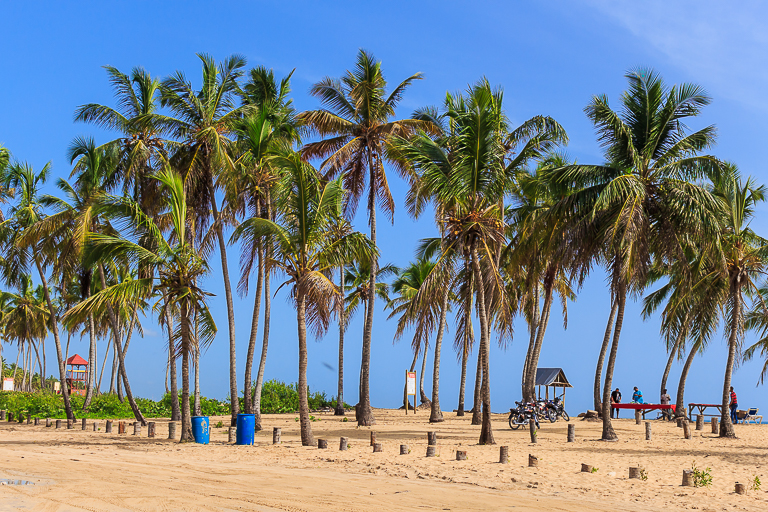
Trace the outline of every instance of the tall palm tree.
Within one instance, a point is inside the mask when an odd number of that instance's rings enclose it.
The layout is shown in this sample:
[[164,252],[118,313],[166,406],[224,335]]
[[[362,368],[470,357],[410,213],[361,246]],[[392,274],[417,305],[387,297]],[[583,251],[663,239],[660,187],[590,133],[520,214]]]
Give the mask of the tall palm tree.
[[[756,205],[765,200],[767,189],[763,186],[757,185],[752,178],[742,180],[735,166],[729,165],[719,173],[715,173],[713,181],[713,192],[723,203],[722,227],[723,231],[719,243],[715,247],[714,260],[722,264],[715,270],[728,284],[727,296],[722,306],[725,323],[725,334],[728,340],[728,350],[723,387],[721,424],[719,433],[720,437],[735,437],[728,409],[732,371],[743,341],[745,318],[749,298],[754,297],[762,309],[767,309],[755,283],[758,276],[765,274],[768,257],[768,240],[756,235],[750,227],[750,222],[755,213]],[[753,355],[754,350],[750,350],[748,354]]]
[[236,123],[254,109],[248,105],[236,105],[237,93],[239,89],[238,80],[246,63],[243,57],[236,55],[228,57],[217,66],[213,58],[204,54],[197,54],[202,63],[202,84],[200,90],[195,90],[184,74],[178,71],[161,83],[161,105],[169,109],[174,117],[155,114],[147,117],[148,121],[161,127],[162,131],[182,143],[172,160],[173,166],[181,172],[196,218],[195,224],[198,236],[204,236],[203,229],[211,219],[220,254],[228,316],[231,414],[231,424],[235,427],[239,406],[239,398],[236,369],[236,345],[235,316],[228,262],[226,242],[223,231],[225,224],[214,192],[223,185],[220,178],[226,177],[224,170],[233,168],[232,150],[234,142],[229,136],[233,133]]
[[[408,77],[387,94],[387,83],[381,70],[381,63],[370,53],[360,49],[354,69],[348,71],[341,79],[325,78],[311,87],[310,94],[319,98],[325,108],[302,113],[301,117],[310,128],[326,139],[305,145],[303,151],[304,158],[325,158],[321,168],[330,177],[343,176],[344,184],[350,195],[346,207],[349,214],[354,214],[367,185],[367,210],[372,242],[376,244],[376,215],[377,203],[389,218],[393,219],[395,204],[390,192],[384,165],[385,154],[384,147],[388,139],[397,135],[407,135],[419,128],[430,129],[430,122],[417,119],[392,120],[395,110],[405,91],[413,82],[422,78],[420,72]],[[361,382],[361,397],[356,411],[359,426],[375,425],[370,403],[370,364],[375,295],[371,293],[368,298],[362,345]],[[375,288],[378,263],[372,260],[369,287]]]
[[602,254],[608,268],[611,293],[616,305],[615,321],[602,395],[603,440],[618,439],[611,424],[609,395],[628,294],[641,291],[645,285],[654,255],[658,260],[674,261],[684,257],[681,241],[685,237],[715,237],[718,230],[718,202],[705,187],[695,182],[707,171],[717,168],[720,164],[714,157],[700,154],[715,142],[715,129],[712,125],[689,134],[683,120],[697,116],[711,100],[698,85],[686,84],[668,87],[659,75],[651,70],[642,69],[626,73],[630,88],[621,96],[621,108],[618,112],[611,109],[606,96],[596,96],[584,110],[595,126],[604,151],[605,163],[601,165],[572,165],[552,174],[555,179],[578,190],[562,201],[563,207],[592,227],[597,236],[582,240],[581,245],[597,244],[584,254]]
[[285,177],[281,187],[283,193],[278,204],[278,215],[276,221],[255,216],[243,222],[233,233],[233,241],[250,240],[270,235],[275,241],[275,252],[271,262],[289,277],[285,284],[291,285],[291,296],[296,305],[299,349],[299,369],[298,384],[300,421],[302,446],[315,445],[309,414],[307,375],[307,320],[318,335],[326,330],[329,324],[335,297],[340,293],[330,278],[332,270],[338,267],[341,262],[370,259],[375,251],[373,244],[362,234],[353,233],[333,241],[330,236],[335,216],[343,199],[342,181],[336,180],[323,184],[316,170],[302,159],[299,153],[287,152],[273,159],[273,164],[283,169]]
[[[128,198],[114,196],[105,202],[114,215],[119,215],[129,221],[133,232],[130,237],[93,233],[88,236],[89,248],[87,259],[91,263],[126,258],[136,265],[143,264],[153,267],[152,277],[142,278],[120,282],[100,291],[67,312],[67,317],[74,320],[110,306],[114,308],[127,303],[135,303],[155,295],[159,318],[163,318],[168,310],[175,315],[179,326],[173,339],[177,346],[173,353],[180,354],[182,361],[182,402],[181,411],[182,425],[181,442],[192,441],[189,374],[190,357],[194,352],[198,339],[192,333],[192,314],[196,310],[202,319],[200,340],[205,344],[210,342],[215,335],[216,329],[206,303],[206,297],[210,295],[197,285],[199,279],[208,272],[207,264],[198,254],[187,232],[191,221],[184,184],[180,176],[168,168],[156,176],[162,185],[166,199],[164,205],[172,230],[167,236],[150,217],[142,211],[138,203]],[[153,251],[131,240],[143,237],[151,238]]]
[[[66,381],[65,361],[62,352],[58,327],[59,321],[58,308],[50,293],[45,267],[50,266],[56,257],[54,237],[30,240],[24,238],[24,233],[42,219],[44,215],[40,201],[40,189],[50,174],[50,163],[46,164],[38,174],[29,164],[16,162],[10,165],[2,175],[2,188],[13,189],[17,202],[9,211],[9,218],[0,224],[0,236],[6,258],[4,277],[9,282],[17,282],[18,276],[24,274],[30,261],[35,265],[41,282],[48,312],[49,327],[53,334],[56,349],[60,380],[63,385]],[[67,419],[74,419],[67,387],[62,385],[62,393]]]

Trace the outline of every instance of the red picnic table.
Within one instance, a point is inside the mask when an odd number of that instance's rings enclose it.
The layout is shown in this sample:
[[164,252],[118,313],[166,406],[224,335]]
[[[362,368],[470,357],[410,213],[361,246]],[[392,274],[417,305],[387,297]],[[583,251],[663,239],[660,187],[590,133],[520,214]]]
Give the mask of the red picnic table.
[[638,410],[642,411],[642,416],[644,420],[646,412],[654,410],[671,410],[674,412],[676,408],[676,404],[651,404],[629,403],[612,403],[611,407],[615,409],[625,409]]

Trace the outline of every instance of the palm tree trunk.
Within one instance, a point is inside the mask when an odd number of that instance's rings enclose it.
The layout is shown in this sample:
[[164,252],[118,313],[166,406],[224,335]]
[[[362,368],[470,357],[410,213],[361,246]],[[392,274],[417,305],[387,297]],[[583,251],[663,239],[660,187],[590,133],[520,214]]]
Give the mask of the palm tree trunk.
[[489,324],[486,311],[486,302],[484,282],[481,271],[479,257],[477,247],[477,241],[473,241],[471,246],[472,256],[472,260],[477,287],[478,313],[481,331],[480,349],[479,351],[483,364],[482,370],[483,372],[481,388],[482,406],[482,424],[479,444],[484,445],[491,444],[495,444],[491,422],[490,386],[489,377],[489,357],[490,333]]
[[741,321],[742,310],[741,295],[741,278],[738,274],[736,277],[731,277],[730,293],[732,305],[731,312],[731,321],[728,345],[728,356],[726,365],[723,389],[721,418],[719,432],[719,437],[735,438],[735,432],[731,421],[729,408],[731,379],[736,354],[736,350],[742,328]]
[[532,295],[532,300],[533,314],[531,322],[529,326],[530,335],[529,344],[524,365],[522,376],[522,396],[524,402],[531,402],[533,397],[529,396],[528,375],[528,369],[531,363],[532,356],[536,342],[540,317],[539,302],[539,292],[538,279],[534,283],[534,291]]
[[298,328],[299,350],[299,370],[298,385],[301,438],[303,446],[315,446],[309,415],[307,373],[307,356],[306,333],[306,313],[305,309],[306,299],[303,292],[299,290],[297,300],[297,314]]
[[601,389],[602,372],[605,359],[611,338],[612,330],[618,306],[617,301],[612,299],[611,310],[608,321],[596,368],[594,383],[594,411],[602,411]]
[[[143,415],[139,409],[132,394],[127,376],[127,372],[125,366],[125,353],[127,351],[133,326],[131,326],[131,330],[128,334],[128,338],[126,342],[125,350],[124,352],[121,341],[117,340],[116,347],[118,352],[119,366],[119,371],[128,401],[134,415],[135,419],[143,425],[146,425],[146,421]],[[111,327],[116,337],[118,330],[118,323],[116,315],[111,305],[108,303],[106,308]],[[106,280],[103,265],[99,264],[99,269],[100,279],[103,289],[106,289]],[[120,394],[120,389],[118,386],[118,397]]]
[[[93,397],[95,382],[95,376],[94,372],[95,364],[95,325],[93,315],[88,314],[90,346],[89,354],[88,380],[86,394],[82,409],[85,411],[90,404]],[[86,295],[90,298],[90,292]]]
[[473,399],[473,413],[471,421],[471,425],[481,425],[481,391],[483,368],[483,362],[480,351],[478,348],[477,361]]
[[244,408],[246,412],[250,414],[254,413],[254,409],[252,397],[252,381],[251,383],[253,361],[258,330],[264,274],[264,251],[261,243],[259,243],[257,248],[258,260],[257,283],[253,311],[251,329],[246,359],[244,382]]
[[40,354],[36,345],[34,342],[34,340],[30,340],[30,343],[35,351],[37,362],[39,366],[40,375],[41,391],[42,389],[42,385],[44,378],[43,379],[44,371]]
[[539,359],[544,337],[549,320],[553,296],[554,281],[557,271],[556,266],[551,269],[549,273],[545,278],[545,298],[540,321],[538,323],[536,339],[527,370],[527,396],[526,401],[532,401],[536,399],[535,386],[535,382]]
[[457,412],[457,416],[464,416],[464,407],[467,366],[470,354],[470,350],[474,343],[474,333],[472,321],[472,307],[473,291],[471,265],[466,256],[464,266],[467,275],[468,283],[466,289],[466,294],[463,300],[466,302],[464,312],[465,316],[464,321],[465,326],[464,341],[462,349],[462,364],[459,395],[459,402]]
[[215,190],[212,173],[208,184],[215,232],[217,237],[220,252],[227,308],[228,320],[229,344],[230,397],[231,401],[231,426],[236,426],[237,415],[239,412],[239,396],[237,383],[236,364],[236,338],[234,309],[229,272],[225,238],[224,240],[223,230],[215,197]]
[[[112,348],[111,346],[113,356],[112,359],[112,366],[110,378],[109,393],[111,394],[117,392],[115,387],[118,364],[117,350],[116,352],[115,344],[119,342],[117,337],[113,337]],[[166,384],[166,393],[167,391],[167,382]],[[166,375],[166,382],[167,380],[167,373]]]
[[334,414],[336,416],[345,416],[343,385],[344,367],[344,337],[346,325],[345,324],[345,288],[344,265],[339,266],[339,287],[341,295],[339,302],[338,313],[339,334],[338,355],[338,373],[337,396],[337,402]]
[[686,379],[690,369],[690,367],[697,352],[697,348],[694,344],[691,348],[690,352],[686,360],[681,373],[677,392],[675,417],[687,417],[686,410],[684,404],[684,395]]
[[440,410],[439,397],[439,374],[440,366],[442,341],[446,325],[447,312],[449,304],[449,286],[444,287],[438,331],[435,343],[434,363],[433,372],[432,395],[431,412],[429,422],[434,423],[444,421],[442,411]]
[[467,367],[469,352],[468,347],[465,340],[465,344],[462,348],[462,355],[461,370],[460,383],[459,396],[457,410],[457,416],[465,416],[464,406],[465,392],[466,381]]
[[62,353],[58,327],[58,316],[51,299],[46,277],[38,257],[34,258],[41,282],[43,287],[44,295],[49,311],[50,328],[53,333],[57,356],[61,386],[61,391],[64,402],[65,412],[67,419],[75,419],[71,406],[69,394],[66,384],[66,378],[65,361]]
[[612,427],[610,415],[611,410],[610,397],[612,383],[612,379],[623,320],[626,298],[626,289],[624,284],[620,284],[617,292],[616,299],[618,303],[617,315],[608,362],[603,389],[602,414],[603,425],[602,440],[607,441],[614,441],[619,439]]
[[69,355],[69,349],[71,338],[71,334],[72,336],[71,330],[67,330],[67,340],[65,356],[65,361],[69,358],[68,353]]
[[173,340],[174,325],[172,315],[169,307],[166,307],[166,323],[169,336],[168,356],[170,377],[171,399],[171,406],[172,412],[171,417],[171,421],[183,421],[183,417],[179,407],[176,358],[175,344]]
[[[369,284],[369,291],[362,343],[361,386],[361,395],[356,413],[358,426],[373,426],[376,422],[371,409],[370,398],[370,365],[373,322],[375,303],[375,289],[378,266],[377,255],[371,257]],[[375,176],[372,151],[368,148],[369,180],[369,191],[368,206],[370,225],[371,239],[373,246],[377,247],[376,226]]]
[[194,440],[192,432],[190,405],[189,368],[190,339],[189,318],[189,305],[183,300],[180,306],[180,315],[179,319],[180,323],[182,364],[181,431],[180,442],[190,442]]
[[196,306],[194,313],[194,344],[192,348],[193,350],[194,376],[194,414],[198,416],[202,415],[200,398],[199,377],[200,348],[199,339],[199,310]]
[[109,355],[110,350],[111,346],[107,346],[106,350],[105,351],[103,360],[100,372],[99,373],[99,378],[97,382],[96,388],[99,393],[100,391],[107,360]]
[[[256,429],[258,431],[262,430],[261,419],[261,396],[269,341],[271,317],[271,298],[270,273],[265,264],[264,277],[264,307],[265,307],[263,331],[262,348],[254,393],[254,409]],[[270,247],[268,246],[265,251],[265,256],[271,256]],[[268,213],[269,211],[269,202],[268,204]]]
[[430,404],[429,400],[424,390],[424,384],[426,368],[427,357],[428,351],[428,344],[424,343],[424,350],[422,360],[421,373],[419,377],[420,383],[419,382],[420,401],[420,405],[426,404]]
[[[683,339],[685,339],[684,330],[678,335],[674,344],[670,351],[663,375],[661,380],[660,391],[660,396],[663,394],[665,389],[666,389],[668,377],[671,370],[672,365],[676,355],[678,354],[680,345]],[[678,392],[679,395],[679,389]]]
[[12,377],[14,384],[14,390],[18,389],[17,388],[15,378],[17,372],[19,359],[21,354],[22,354],[22,347],[20,344],[17,353],[16,363],[14,364],[14,368]]

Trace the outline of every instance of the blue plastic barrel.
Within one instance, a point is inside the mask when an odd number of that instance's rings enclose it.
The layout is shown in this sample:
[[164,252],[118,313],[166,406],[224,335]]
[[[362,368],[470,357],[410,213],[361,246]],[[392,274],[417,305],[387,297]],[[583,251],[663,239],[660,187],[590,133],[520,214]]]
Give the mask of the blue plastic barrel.
[[208,416],[192,416],[192,429],[195,442],[201,444],[208,444],[210,439],[209,418]]
[[239,445],[253,445],[254,441],[255,423],[255,414],[238,414],[237,419],[236,444]]

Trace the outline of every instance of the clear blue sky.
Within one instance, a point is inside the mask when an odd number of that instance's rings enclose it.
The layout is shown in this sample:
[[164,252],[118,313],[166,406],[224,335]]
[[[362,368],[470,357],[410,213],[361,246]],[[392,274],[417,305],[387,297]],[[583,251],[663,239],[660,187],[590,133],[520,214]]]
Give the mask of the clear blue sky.
[[[738,8],[718,2],[449,2],[215,2],[31,2],[2,3],[0,39],[4,59],[0,87],[0,142],[18,158],[39,168],[50,160],[56,177],[70,174],[65,151],[74,136],[94,135],[100,143],[112,135],[72,121],[75,106],[90,102],[114,105],[103,65],[112,65],[126,72],[138,65],[159,77],[181,69],[199,86],[199,64],[195,52],[207,52],[219,60],[235,52],[246,56],[249,66],[265,65],[282,77],[294,68],[293,97],[299,110],[319,106],[306,92],[312,83],[325,76],[339,77],[352,64],[359,47],[372,51],[381,62],[391,84],[419,71],[426,76],[406,93],[399,115],[407,115],[416,107],[440,103],[446,91],[458,91],[483,76],[504,89],[507,114],[516,123],[538,114],[553,115],[567,130],[571,141],[567,152],[582,163],[600,163],[601,156],[592,127],[582,112],[592,95],[606,93],[614,104],[625,87],[624,71],[641,65],[660,71],[668,83],[695,82],[706,88],[715,100],[691,128],[716,123],[720,141],[712,153],[737,163],[743,172],[767,183],[762,138],[768,129],[765,57],[768,45],[762,24],[767,10],[757,2],[740,2]],[[564,331],[559,313],[552,316],[539,366],[562,366],[575,388],[568,393],[569,408],[573,414],[591,405],[592,376],[609,309],[605,277],[599,270],[591,276],[568,311],[569,327]],[[658,332],[659,318],[642,321],[638,303],[628,306],[614,381],[627,395],[636,384],[654,401],[666,357]],[[375,407],[399,405],[403,370],[411,361],[408,338],[393,346],[394,322],[388,322],[381,303],[375,316],[372,364],[372,400]],[[414,223],[402,207],[406,187],[392,172],[391,184],[398,207],[393,226],[379,220],[380,261],[403,265],[411,259],[418,239],[436,234],[429,215]],[[146,318],[144,339],[134,338],[128,357],[129,376],[136,395],[158,398],[163,392],[165,342],[153,318]],[[206,286],[216,295],[211,306],[221,332],[202,360],[201,378],[204,395],[222,398],[228,394],[228,347],[223,293],[217,254]],[[266,376],[292,382],[298,377],[295,312],[283,293],[274,301],[272,334]],[[492,409],[506,411],[519,397],[519,381],[527,340],[525,323],[518,322],[515,340],[505,349],[493,347],[491,361]],[[695,360],[687,385],[686,401],[720,401],[726,346],[718,335],[705,355]],[[334,330],[310,345],[308,373],[311,388],[335,393],[337,334]],[[362,324],[359,315],[348,329],[346,357],[346,402],[356,403]],[[733,381],[743,405],[763,406],[763,388],[755,388],[761,364],[754,362],[739,367]],[[459,368],[450,342],[443,349],[441,405],[452,410],[457,404]],[[252,304],[252,297],[237,301],[238,381],[242,379]],[[753,225],[762,235],[768,235],[762,207]],[[675,365],[668,386],[674,394],[681,364]],[[87,355],[87,341],[75,340],[73,352]],[[474,363],[470,364],[467,401],[471,403]],[[5,348],[6,361],[15,359],[15,349]],[[233,247],[229,258],[236,270],[237,252]],[[54,372],[52,342],[48,372]],[[365,230],[365,218],[357,218],[358,228]]]

